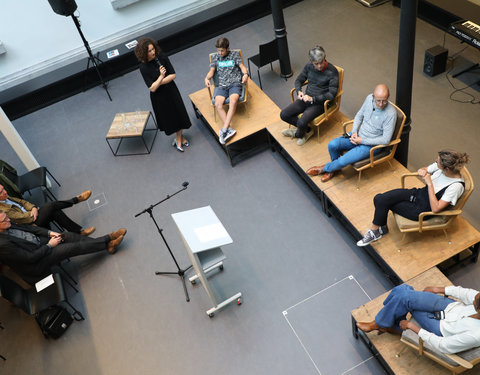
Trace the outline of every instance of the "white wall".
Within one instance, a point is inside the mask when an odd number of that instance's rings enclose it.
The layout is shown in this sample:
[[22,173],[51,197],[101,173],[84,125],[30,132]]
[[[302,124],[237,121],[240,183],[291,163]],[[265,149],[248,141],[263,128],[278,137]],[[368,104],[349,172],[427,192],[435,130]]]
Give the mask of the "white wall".
[[[71,17],[60,16],[54,13],[47,0],[0,0],[0,39],[8,52],[0,56],[0,93],[8,89],[23,83],[28,86],[29,81],[85,58],[87,54],[79,34]],[[166,26],[203,10],[209,9],[230,1],[224,0],[143,0],[118,10],[113,9],[110,0],[76,0],[78,8],[75,14],[79,16],[82,31],[94,54],[153,30]],[[246,1],[236,0],[237,4]],[[31,91],[38,87],[30,87]],[[105,55],[101,59],[106,60]]]

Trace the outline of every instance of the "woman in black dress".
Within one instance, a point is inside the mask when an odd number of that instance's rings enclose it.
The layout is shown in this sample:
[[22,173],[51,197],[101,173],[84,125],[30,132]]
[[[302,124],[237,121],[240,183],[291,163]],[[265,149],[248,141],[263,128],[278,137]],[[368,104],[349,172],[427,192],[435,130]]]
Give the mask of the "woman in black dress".
[[176,74],[167,56],[160,49],[156,41],[150,38],[141,38],[138,43],[135,49],[135,54],[140,63],[140,71],[145,82],[150,91],[150,97],[158,128],[163,131],[168,135],[176,133],[176,139],[172,144],[178,151],[183,152],[183,147],[189,147],[189,142],[182,134],[182,129],[190,129],[191,123],[179,91],[174,81]]

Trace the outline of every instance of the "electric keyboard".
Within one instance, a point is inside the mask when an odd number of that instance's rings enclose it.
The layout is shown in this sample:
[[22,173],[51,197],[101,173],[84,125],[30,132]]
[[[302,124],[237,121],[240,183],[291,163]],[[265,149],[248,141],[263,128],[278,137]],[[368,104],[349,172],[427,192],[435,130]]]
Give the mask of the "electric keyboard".
[[479,49],[480,49],[480,25],[477,24],[471,21],[465,20],[461,20],[463,21],[458,21],[450,24],[449,28],[449,32],[455,35],[465,42]]

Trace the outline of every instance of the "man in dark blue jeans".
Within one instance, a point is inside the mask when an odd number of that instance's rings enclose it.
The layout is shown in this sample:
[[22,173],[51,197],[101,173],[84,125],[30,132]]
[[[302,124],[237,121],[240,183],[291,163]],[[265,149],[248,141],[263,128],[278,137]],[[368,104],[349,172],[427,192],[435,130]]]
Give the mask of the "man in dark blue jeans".
[[[394,288],[384,302],[384,306],[376,316],[373,322],[358,322],[357,327],[366,333],[376,329],[382,332],[399,331],[409,329],[415,332],[423,341],[428,343],[434,348],[443,353],[455,353],[480,346],[480,293],[476,290],[464,288],[458,286],[436,287],[428,287],[421,291],[415,291],[411,286],[404,284]],[[414,319],[419,323],[421,327],[406,319],[407,313],[411,313]]]
[[[296,129],[286,129],[281,133],[285,136],[298,138],[297,145],[303,145],[313,134],[313,130],[307,125],[313,120],[324,112],[324,101],[335,99],[338,89],[339,79],[337,70],[335,66],[327,61],[324,49],[320,46],[316,46],[309,51],[310,62],[305,66],[295,81],[295,88],[298,99],[281,111],[280,116],[282,120],[296,127]],[[302,86],[308,79],[308,83],[305,93],[302,90]],[[300,118],[297,117],[302,114]]]

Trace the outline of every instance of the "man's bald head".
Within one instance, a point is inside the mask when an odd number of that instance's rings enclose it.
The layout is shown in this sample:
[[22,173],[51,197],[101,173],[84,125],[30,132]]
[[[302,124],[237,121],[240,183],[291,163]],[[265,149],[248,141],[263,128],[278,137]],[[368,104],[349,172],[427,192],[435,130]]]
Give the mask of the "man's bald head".
[[387,106],[390,93],[388,87],[384,84],[378,84],[375,88],[373,93],[373,97],[375,102],[375,106],[379,109],[381,110],[385,108]]

